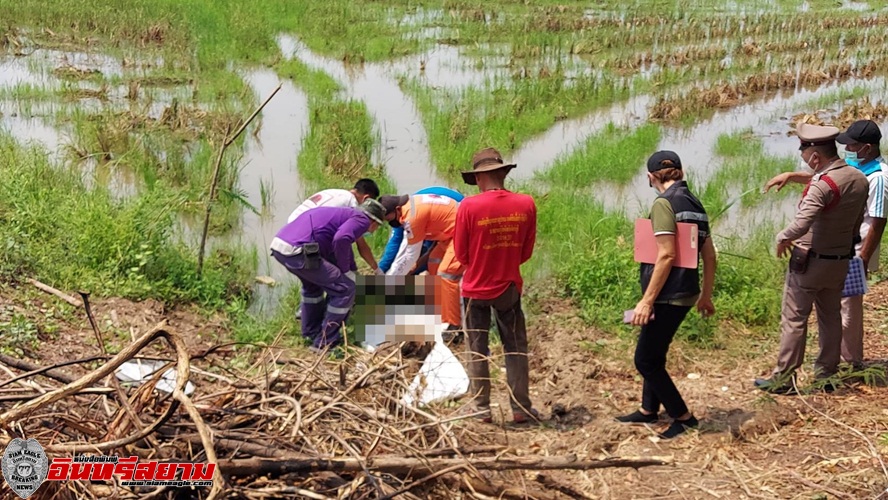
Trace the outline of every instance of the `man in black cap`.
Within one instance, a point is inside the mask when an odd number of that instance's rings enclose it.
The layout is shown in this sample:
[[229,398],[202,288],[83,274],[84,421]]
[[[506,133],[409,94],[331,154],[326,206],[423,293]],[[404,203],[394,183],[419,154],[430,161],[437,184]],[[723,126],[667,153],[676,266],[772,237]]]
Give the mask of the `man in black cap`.
[[[860,258],[868,272],[878,271],[880,243],[888,218],[888,166],[882,158],[879,145],[882,135],[877,124],[871,120],[858,120],[850,125],[847,130],[836,137],[836,141],[846,146],[844,158],[845,163],[859,170],[866,176],[869,187],[866,212],[859,233],[859,240],[855,246],[856,256]],[[841,359],[859,367],[863,361],[863,295],[842,298],[841,311],[843,332],[842,336]],[[765,190],[776,187],[778,191],[788,182],[807,184],[814,175],[806,172],[788,172],[776,176],[767,183]]]
[[[678,390],[666,370],[666,357],[670,343],[687,314],[695,305],[703,316],[714,314],[712,299],[716,266],[716,254],[709,232],[708,216],[703,206],[689,189],[684,177],[681,161],[677,154],[671,151],[658,151],[650,157],[647,164],[649,183],[659,194],[652,207],[650,217],[658,249],[656,264],[642,263],[640,268],[642,297],[635,308],[631,324],[642,327],[635,353],[635,366],[644,379],[641,408],[630,414],[616,418],[620,423],[656,423],[661,403],[674,422],[658,436],[665,439],[673,438],[698,425],[698,421],[690,412]],[[678,222],[696,224],[698,228],[699,254],[703,258],[704,268],[703,285],[701,291],[698,268],[689,269],[672,266],[676,256],[676,235]]]

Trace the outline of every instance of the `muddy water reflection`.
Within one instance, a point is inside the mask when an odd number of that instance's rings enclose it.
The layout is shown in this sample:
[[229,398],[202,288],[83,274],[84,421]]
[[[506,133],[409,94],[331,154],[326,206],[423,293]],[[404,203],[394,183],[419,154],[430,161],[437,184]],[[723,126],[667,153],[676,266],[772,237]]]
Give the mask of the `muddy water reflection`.
[[510,174],[515,180],[528,180],[536,173],[546,170],[559,159],[570,155],[578,148],[583,146],[589,138],[599,132],[610,123],[620,126],[634,128],[646,121],[648,107],[651,101],[650,96],[644,95],[631,98],[627,101],[576,119],[560,121],[543,134],[528,141],[515,152],[511,160],[520,166]]
[[[255,245],[259,260],[257,274],[270,276],[283,286],[295,281],[283,267],[269,256],[267,249],[278,230],[286,224],[288,216],[305,198],[298,173],[296,164],[303,140],[309,129],[308,102],[306,95],[287,80],[282,81],[272,70],[260,70],[246,74],[246,79],[260,101],[268,96],[278,84],[282,82],[282,87],[261,114],[257,133],[247,142],[240,179],[240,188],[246,193],[249,203],[259,211],[259,215],[245,209],[242,221],[242,243]],[[270,312],[279,301],[287,286],[270,287],[257,284],[254,289],[256,293],[252,308],[257,311]],[[263,190],[266,194],[263,204]]]
[[[676,151],[685,163],[689,179],[700,190],[715,174],[722,162],[715,153],[715,145],[720,135],[737,133],[749,128],[762,139],[766,154],[777,156],[792,156],[796,154],[798,140],[793,136],[786,136],[790,128],[787,117],[810,110],[808,104],[811,100],[832,94],[839,89],[849,90],[861,86],[867,88],[873,102],[886,93],[886,79],[879,78],[867,81],[851,81],[823,86],[815,90],[801,90],[789,96],[779,95],[737,108],[718,111],[710,118],[699,122],[690,128],[665,127],[658,148]],[[628,183],[621,186],[610,183],[600,183],[594,191],[596,198],[612,211],[623,211],[629,218],[645,214],[655,194],[648,184],[645,166],[641,164],[637,175]],[[726,216],[734,217],[741,207],[734,205]],[[745,230],[733,223],[732,230]]]
[[496,74],[493,70],[477,70],[464,64],[457,48],[442,46],[422,55],[410,57],[392,62],[365,64],[360,67],[349,66],[313,53],[300,40],[283,34],[278,41],[284,56],[297,58],[310,67],[325,72],[345,87],[348,96],[364,102],[374,121],[382,142],[373,159],[384,164],[391,179],[401,192],[411,192],[433,184],[448,185],[439,176],[431,158],[427,135],[422,118],[414,102],[400,88],[397,76],[418,77],[429,86],[456,89],[482,85]]
[[[7,132],[20,143],[24,145],[35,145],[44,147],[53,159],[60,160],[63,154],[63,140],[57,128],[49,125],[42,119],[38,118],[29,118],[21,116],[4,116],[0,123],[0,128]],[[0,104],[0,114],[3,108]]]

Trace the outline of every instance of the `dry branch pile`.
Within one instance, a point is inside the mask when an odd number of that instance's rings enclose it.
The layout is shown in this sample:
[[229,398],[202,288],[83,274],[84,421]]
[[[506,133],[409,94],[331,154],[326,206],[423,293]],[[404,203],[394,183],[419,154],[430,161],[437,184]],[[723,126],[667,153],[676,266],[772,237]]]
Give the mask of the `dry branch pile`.
[[[479,432],[494,432],[494,428],[466,421],[464,416],[440,416],[431,409],[407,406],[399,402],[417,368],[415,360],[405,360],[395,345],[372,353],[350,348],[339,362],[322,357],[282,360],[283,351],[273,346],[261,351],[250,366],[234,370],[231,344],[218,345],[191,355],[181,337],[161,323],[115,355],[104,354],[47,368],[0,354],[0,366],[10,377],[0,383],[0,425],[6,442],[14,437],[36,438],[52,458],[83,454],[137,456],[145,460],[218,464],[212,488],[197,488],[188,495],[208,498],[453,498],[460,489],[469,496],[485,495],[506,498],[559,498],[562,493],[576,498],[582,495],[540,473],[535,478],[540,485],[515,487],[516,470],[584,470],[608,467],[640,467],[670,463],[669,458],[612,458],[582,461],[574,455],[540,456],[492,445]],[[115,494],[120,498],[173,498],[177,488],[123,487],[115,475],[115,483],[78,481],[44,483],[44,492],[55,492],[54,498],[94,498]],[[120,365],[135,358],[168,360],[148,384],[124,388],[113,374]],[[172,394],[154,389],[168,367],[176,370],[176,387]],[[76,365],[95,369],[78,378],[70,373]],[[79,302],[76,298],[48,289],[73,305]],[[189,396],[183,391],[189,379],[197,389]],[[155,348],[165,339],[166,349]]]

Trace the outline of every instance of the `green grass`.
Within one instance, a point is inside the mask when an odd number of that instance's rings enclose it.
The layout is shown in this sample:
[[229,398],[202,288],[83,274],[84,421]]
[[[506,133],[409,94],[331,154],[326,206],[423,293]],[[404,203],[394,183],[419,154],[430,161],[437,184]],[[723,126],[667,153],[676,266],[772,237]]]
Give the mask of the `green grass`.
[[[554,275],[566,295],[580,303],[582,317],[591,324],[616,332],[628,333],[632,330],[621,323],[623,311],[634,307],[641,296],[638,264],[633,261],[633,225],[627,214],[611,212],[590,196],[577,196],[577,188],[599,179],[626,183],[636,175],[644,161],[658,147],[659,129],[650,124],[631,131],[611,126],[588,140],[583,149],[555,164],[548,172],[538,175],[548,183],[548,192],[530,188],[538,204],[538,244],[535,258],[523,270],[528,275],[539,276]],[[718,237],[718,221],[714,225],[715,239],[720,255],[714,300],[719,313],[717,320],[704,320],[693,311],[681,329],[680,336],[707,347],[717,343],[718,321],[729,321],[762,330],[774,327],[779,317],[782,289],[783,263],[770,254],[775,227],[762,227],[743,239]],[[751,173],[751,183],[757,182],[770,170],[745,163],[750,157],[763,163],[761,143],[741,133],[719,139],[715,150],[729,162],[703,191],[711,193],[714,185],[722,185]],[[703,201],[710,215],[718,209],[717,198]]]
[[194,302],[209,307],[221,307],[230,301],[247,297],[241,284],[247,282],[251,263],[235,250],[221,249],[209,254],[202,279],[196,276],[196,251],[180,244],[173,233],[176,208],[184,201],[166,192],[154,191],[132,199],[118,200],[104,187],[86,188],[78,172],[53,166],[40,149],[19,147],[9,136],[0,136],[0,173],[5,181],[0,186],[0,270],[5,279],[20,279],[27,276],[67,289],[86,289],[103,296],[114,295],[136,299],[155,298],[170,302]]
[[790,157],[775,157],[765,153],[761,139],[754,136],[750,130],[730,135],[721,134],[717,139],[715,153],[722,159],[717,170],[700,194],[701,201],[710,209],[712,214],[717,215],[722,213],[739,201],[741,207],[751,207],[762,203],[766,197],[771,198],[787,195],[792,190],[763,194],[762,189],[769,179],[782,172],[795,170],[798,160]]
[[543,179],[559,185],[580,187],[590,185],[594,182],[609,181],[621,184],[632,180],[642,169],[645,161],[656,149],[660,140],[660,127],[654,124],[646,124],[629,133],[619,129],[610,122],[603,130],[587,140],[582,148],[557,163],[539,176]]
[[[290,78],[305,91],[309,98],[310,129],[303,142],[297,162],[301,180],[305,187],[305,192],[310,193],[336,186],[350,188],[357,179],[364,177],[374,179],[383,194],[396,192],[393,182],[387,176],[383,165],[373,163],[373,154],[378,142],[368,110],[362,102],[347,99],[342,96],[340,86],[327,74],[309,68],[299,60],[290,60],[277,65],[277,71],[282,76]],[[368,242],[377,254],[382,251],[387,240],[387,232],[385,227],[372,235]]]
[[[529,78],[500,78],[489,85],[458,92],[428,88],[417,80],[404,81],[403,89],[415,98],[428,131],[433,161],[446,177],[455,177],[477,148],[491,145],[508,154],[558,122],[647,91],[657,97],[689,83],[711,85],[801,65],[812,71],[837,60],[840,34],[849,48],[843,60],[856,54],[869,61],[884,57],[884,23],[870,28],[855,24],[867,14],[848,11],[833,17],[834,1],[809,0],[810,12],[798,13],[799,0],[740,0],[730,7],[716,0],[697,1],[691,8],[675,0],[649,0],[613,5],[564,0],[497,0],[484,4],[462,0],[294,0],[151,0],[92,2],[26,0],[0,4],[0,33],[15,37],[23,28],[42,46],[78,50],[97,40],[101,51],[123,60],[163,59],[155,68],[125,68],[122,76],[89,75],[91,87],[139,84],[140,100],[131,107],[114,105],[96,112],[77,108],[89,101],[77,82],[66,81],[59,90],[25,85],[0,90],[0,97],[17,101],[13,107],[26,115],[61,96],[70,103],[56,113],[57,123],[71,126],[75,156],[136,177],[141,188],[134,198],[120,200],[104,187],[86,188],[74,172],[53,168],[35,152],[13,145],[6,137],[1,141],[0,268],[8,278],[24,273],[67,287],[91,287],[112,294],[197,302],[231,312],[237,339],[271,341],[277,333],[298,334],[291,316],[298,292],[291,289],[279,313],[267,322],[247,315],[242,283],[249,278],[249,257],[238,250],[211,254],[207,274],[200,280],[193,273],[193,250],[180,247],[171,231],[178,213],[201,214],[221,127],[246,117],[257,100],[237,71],[269,64],[309,94],[310,129],[297,162],[307,191],[350,186],[357,177],[374,177],[386,193],[394,186],[372,159],[379,142],[365,104],[349,100],[335,80],[296,61],[283,61],[274,38],[282,32],[296,35],[317,53],[345,62],[380,61],[423,51],[436,41],[414,37],[422,29],[441,28],[441,38],[481,60],[488,55],[505,56],[507,73],[529,69]],[[547,185],[533,188],[539,207],[539,251],[528,267],[535,275],[556,277],[592,323],[621,331],[622,310],[633,307],[639,296],[637,264],[632,261],[631,222],[625,214],[613,213],[576,189],[597,182],[629,183],[660,141],[660,127],[647,124],[631,132],[611,125],[537,179]],[[722,254],[715,298],[722,318],[765,329],[778,317],[782,264],[769,255],[773,228],[760,228],[745,239],[721,239],[716,221],[716,239]],[[761,186],[773,174],[796,167],[795,160],[766,156],[759,141],[742,134],[720,137],[716,149],[720,170],[698,192],[714,218],[731,206],[737,195]],[[240,139],[228,153],[222,173],[220,199],[212,214],[215,234],[236,226],[243,197],[237,186]],[[177,114],[179,126],[146,121],[137,109],[163,89],[174,89],[181,111],[199,106],[209,114],[183,127],[192,117]],[[701,343],[713,342],[713,326],[692,315],[682,334]],[[635,60],[641,55],[661,59],[662,71],[640,77]],[[859,97],[864,90],[855,87],[811,104]],[[402,18],[423,9],[433,14],[410,26],[398,25]],[[761,204],[765,199],[753,191],[739,202],[744,208]],[[377,252],[386,240],[382,230],[370,240]],[[743,46],[751,38],[763,48],[762,52]],[[799,50],[792,46],[801,37],[811,50]],[[574,69],[596,75],[566,78]],[[716,50],[693,52],[684,49],[697,46]],[[724,67],[725,54],[734,60]]]
[[813,111],[828,108],[834,108],[839,106],[846,101],[860,99],[869,95],[872,93],[872,89],[865,86],[858,85],[851,88],[845,88],[827,92],[815,98],[809,99],[801,104],[797,109],[804,109]]
[[433,160],[443,175],[454,178],[475,151],[486,146],[494,146],[506,155],[530,138],[547,130],[559,120],[580,116],[598,107],[623,99],[629,95],[629,83],[611,78],[578,77],[569,86],[558,70],[549,76],[528,78],[511,82],[497,81],[488,88],[472,88],[462,91],[432,90],[417,82],[409,82],[403,86],[416,100],[429,135],[429,143]]

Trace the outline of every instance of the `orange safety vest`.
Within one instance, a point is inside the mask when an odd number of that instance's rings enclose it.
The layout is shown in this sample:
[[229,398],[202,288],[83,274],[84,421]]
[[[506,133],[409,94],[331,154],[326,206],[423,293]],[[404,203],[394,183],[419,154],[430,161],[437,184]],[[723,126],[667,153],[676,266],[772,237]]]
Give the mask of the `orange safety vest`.
[[452,239],[455,228],[458,202],[450,198],[435,194],[409,195],[409,202],[400,208],[399,220],[401,221],[408,244],[415,244],[424,240],[441,241]]

